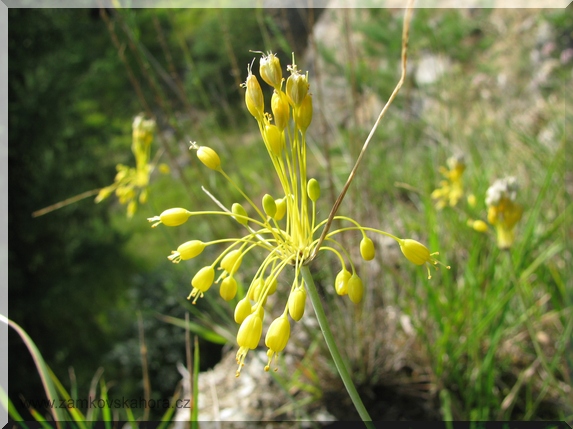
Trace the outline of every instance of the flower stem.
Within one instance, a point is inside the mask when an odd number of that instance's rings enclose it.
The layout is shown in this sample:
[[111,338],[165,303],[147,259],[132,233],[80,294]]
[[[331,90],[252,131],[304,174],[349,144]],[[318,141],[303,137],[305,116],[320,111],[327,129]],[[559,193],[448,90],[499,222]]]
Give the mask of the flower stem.
[[349,372],[339,351],[332,333],[313,279],[308,266],[302,266],[301,271],[304,280],[322,332],[329,350],[334,361],[339,374],[360,417],[365,424],[370,429],[374,429],[375,427],[355,387]]

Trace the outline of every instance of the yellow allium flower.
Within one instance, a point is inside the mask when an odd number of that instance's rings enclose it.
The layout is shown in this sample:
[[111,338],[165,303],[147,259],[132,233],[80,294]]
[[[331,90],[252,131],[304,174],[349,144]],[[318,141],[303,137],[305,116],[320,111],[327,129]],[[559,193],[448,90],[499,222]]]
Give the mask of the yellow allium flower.
[[434,190],[431,195],[431,198],[435,200],[436,208],[441,209],[447,206],[455,207],[463,195],[463,187],[462,176],[466,166],[464,162],[463,155],[451,156],[447,161],[448,168],[440,167],[439,171],[445,179],[440,182],[440,187]]
[[[326,230],[329,219],[316,221],[316,204],[321,195],[318,179],[307,177],[307,159],[306,132],[312,120],[312,98],[307,74],[302,74],[294,63],[288,67],[290,75],[285,84],[277,57],[270,53],[261,59],[261,78],[274,89],[271,107],[274,117],[264,110],[263,93],[256,77],[252,72],[252,65],[248,66],[245,100],[248,110],[257,122],[262,140],[281,187],[278,199],[267,193],[257,205],[225,171],[219,155],[211,147],[192,145],[200,161],[207,167],[222,175],[245,199],[241,202],[230,202],[231,209],[212,211],[190,211],[180,208],[166,210],[159,216],[148,218],[154,225],[178,226],[186,222],[190,216],[209,215],[225,216],[239,223],[246,230],[241,238],[225,238],[208,242],[193,240],[181,245],[169,258],[175,262],[197,256],[207,246],[226,243],[227,247],[210,265],[203,268],[193,277],[190,297],[194,303],[214,284],[220,283],[220,295],[227,301],[235,297],[237,286],[235,279],[243,259],[256,249],[266,251],[266,256],[253,277],[245,296],[238,301],[234,313],[235,322],[240,325],[237,337],[239,349],[236,355],[239,375],[248,351],[257,347],[261,337],[267,298],[276,291],[279,278],[287,266],[293,267],[293,278],[288,299],[267,332],[265,342],[268,348],[269,368],[273,357],[285,348],[290,334],[289,318],[297,322],[304,316],[307,293],[301,270],[303,266],[309,264],[321,250],[332,252],[339,259],[342,269],[336,278],[335,290],[338,295],[347,296],[355,304],[361,303],[365,288],[356,270],[349,253],[336,238],[340,232],[353,230],[361,233],[360,253],[364,260],[373,260],[376,254],[374,242],[366,235],[366,231],[389,236],[397,241],[408,259],[417,264],[438,264],[431,253],[420,243],[402,239],[383,231],[363,226],[350,217],[336,216],[332,218],[350,225],[332,232]],[[216,279],[214,268],[218,264],[223,273]],[[249,206],[250,215],[244,207]]]
[[516,201],[518,187],[517,180],[513,177],[509,177],[495,181],[489,188],[486,193],[486,204],[488,207],[488,222],[495,227],[496,231],[498,247],[502,249],[509,249],[513,243],[515,238],[515,234],[514,230],[517,223],[521,218],[523,213],[523,208]]
[[[150,163],[150,151],[155,129],[155,121],[151,119],[145,119],[142,114],[135,117],[132,126],[132,144],[131,148],[135,158],[136,167],[134,168],[119,164],[116,166],[117,172],[113,184],[106,187],[102,188],[96,197],[94,202],[98,203],[109,197],[114,191],[121,204],[127,205],[127,216],[131,218],[135,213],[138,207],[138,203],[143,204],[147,202],[148,192],[149,177],[154,167]],[[164,165],[163,170],[168,166]]]

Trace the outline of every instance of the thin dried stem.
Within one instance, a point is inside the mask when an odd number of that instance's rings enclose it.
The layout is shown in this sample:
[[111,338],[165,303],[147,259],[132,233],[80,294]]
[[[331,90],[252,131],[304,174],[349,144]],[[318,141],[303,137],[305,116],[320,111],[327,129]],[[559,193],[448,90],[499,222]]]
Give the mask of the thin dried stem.
[[400,79],[372,128],[364,144],[353,168],[349,175],[346,183],[334,204],[318,242],[313,252],[308,261],[309,262],[315,258],[319,251],[320,247],[326,236],[329,230],[333,220],[344,198],[362,160],[376,130],[389,107],[397,95],[405,80],[407,61],[407,56],[410,22],[413,9],[414,0],[409,0],[405,14],[402,34],[401,75]]
[[95,189],[88,191],[84,192],[73,197],[68,198],[64,200],[39,210],[33,212],[31,217],[38,217],[66,206],[86,198],[98,194],[102,188],[97,188],[99,189]]

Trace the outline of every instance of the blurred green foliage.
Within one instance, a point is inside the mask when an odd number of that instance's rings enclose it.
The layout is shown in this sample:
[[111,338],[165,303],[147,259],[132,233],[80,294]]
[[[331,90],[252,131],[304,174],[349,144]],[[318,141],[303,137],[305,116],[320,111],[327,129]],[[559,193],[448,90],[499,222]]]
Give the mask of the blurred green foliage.
[[[35,340],[60,377],[66,380],[68,367],[73,360],[77,378],[88,381],[101,361],[102,353],[121,337],[125,328],[125,315],[113,315],[107,310],[126,299],[125,290],[134,264],[120,252],[126,237],[109,227],[109,212],[105,206],[96,206],[89,200],[38,218],[32,219],[32,212],[83,191],[98,187],[112,176],[114,170],[107,149],[115,139],[129,145],[130,112],[137,108],[130,97],[116,98],[113,94],[126,93],[127,81],[116,56],[105,37],[91,37],[101,25],[88,9],[74,11],[10,9],[9,14],[9,230],[9,283],[10,317],[22,325]],[[39,391],[37,374],[30,369],[31,361],[21,343],[10,335],[10,361],[20,363],[10,367],[10,395],[17,399],[19,393],[32,398]],[[76,356],[90,357],[75,361]]]

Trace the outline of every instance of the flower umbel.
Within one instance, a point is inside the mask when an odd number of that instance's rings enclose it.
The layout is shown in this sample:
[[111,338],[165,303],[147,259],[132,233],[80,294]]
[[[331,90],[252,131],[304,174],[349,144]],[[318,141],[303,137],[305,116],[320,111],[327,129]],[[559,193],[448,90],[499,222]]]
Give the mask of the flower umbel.
[[518,186],[517,181],[515,177],[509,177],[497,180],[487,189],[485,202],[488,207],[488,222],[495,227],[496,231],[498,247],[502,249],[506,249],[510,248],[514,241],[515,237],[514,229],[516,224],[522,218],[523,208],[516,201]]
[[431,198],[435,200],[436,208],[441,209],[447,206],[454,207],[463,195],[463,187],[462,176],[466,167],[463,154],[459,154],[451,157],[447,160],[448,168],[440,167],[439,171],[445,179],[440,182],[440,187],[434,190],[431,195]]
[[[151,119],[146,119],[142,114],[135,117],[132,126],[132,146],[131,148],[135,158],[136,164],[135,168],[120,164],[116,166],[117,172],[114,183],[101,189],[95,199],[96,204],[101,202],[115,192],[121,204],[127,204],[127,217],[132,217],[136,211],[139,204],[143,204],[147,201],[149,178],[155,166],[150,163],[150,151],[155,129],[155,121]],[[160,171],[169,171],[167,165],[161,163]]]
[[[189,296],[195,302],[214,284],[220,284],[220,295],[227,301],[233,299],[237,292],[236,275],[244,258],[256,249],[265,251],[266,255],[252,279],[245,296],[235,305],[234,320],[240,325],[237,338],[239,348],[236,356],[239,374],[249,350],[257,347],[261,338],[268,297],[276,291],[279,278],[287,266],[293,267],[294,274],[288,299],[268,329],[265,339],[269,361],[265,368],[269,369],[273,359],[284,350],[290,335],[290,319],[296,322],[303,318],[307,296],[306,286],[301,272],[303,266],[309,264],[320,250],[332,252],[340,262],[341,270],[336,279],[334,289],[338,295],[347,296],[355,304],[360,304],[365,290],[349,253],[336,238],[339,233],[346,231],[358,231],[361,235],[360,254],[367,262],[376,258],[375,243],[366,233],[383,234],[398,242],[406,258],[418,265],[428,264],[436,266],[438,262],[425,246],[413,240],[399,238],[384,231],[362,226],[355,220],[345,216],[332,217],[349,225],[331,232],[325,229],[332,219],[316,220],[316,204],[321,194],[318,180],[307,177],[307,155],[306,132],[312,120],[312,102],[308,74],[302,74],[294,62],[286,69],[291,72],[285,83],[278,58],[270,53],[261,57],[260,66],[261,79],[274,89],[270,106],[273,114],[264,111],[265,102],[259,82],[249,66],[247,79],[243,86],[246,90],[245,101],[248,110],[256,121],[270,160],[280,183],[278,195],[265,194],[260,204],[256,204],[225,171],[220,158],[213,148],[191,144],[200,161],[208,168],[221,174],[243,197],[244,201],[231,203],[231,209],[222,208],[217,211],[188,211],[182,208],[170,209],[148,220],[154,225],[178,226],[193,216],[210,215],[226,216],[240,224],[246,233],[240,238],[227,238],[205,242],[194,240],[184,243],[168,257],[175,263],[198,256],[206,246],[221,244],[228,245],[212,264],[201,269],[192,280],[193,288]],[[218,264],[222,273],[215,279],[215,268]],[[245,206],[250,206],[251,216]]]

